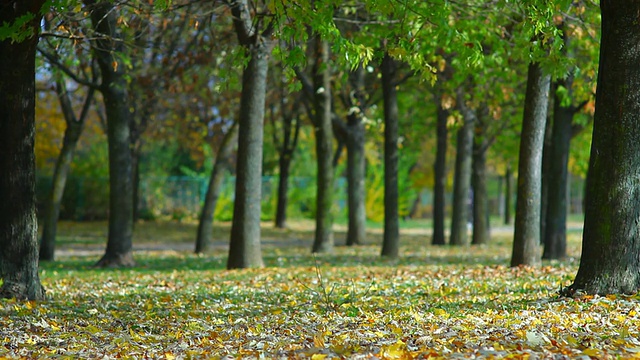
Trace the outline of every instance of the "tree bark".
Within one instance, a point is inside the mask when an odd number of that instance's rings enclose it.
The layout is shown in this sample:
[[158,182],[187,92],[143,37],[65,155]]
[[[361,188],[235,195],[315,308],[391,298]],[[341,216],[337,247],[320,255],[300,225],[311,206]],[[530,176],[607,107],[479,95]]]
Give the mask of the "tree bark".
[[395,258],[399,256],[399,241],[398,184],[398,107],[395,77],[397,70],[395,60],[385,53],[381,66],[383,98],[384,108],[384,145],[385,149],[384,154],[384,226],[383,243],[381,255],[386,257]]
[[[567,198],[568,163],[572,133],[572,124],[575,110],[573,106],[565,107],[561,105],[562,98],[555,94],[551,152],[549,163],[548,182],[548,192],[544,239],[544,246],[543,259],[561,259],[566,257],[566,244]],[[563,86],[568,85],[564,80],[557,83]]]
[[83,108],[79,117],[76,117],[72,106],[70,97],[62,81],[56,81],[56,91],[59,99],[66,124],[62,147],[56,163],[53,176],[51,190],[47,202],[43,222],[43,230],[40,245],[40,251],[39,256],[41,261],[54,261],[56,235],[61,205],[71,164],[74,156],[77,143],[81,135],[84,126],[84,122],[93,98],[94,88],[89,88]]
[[237,139],[237,122],[235,122],[225,135],[219,147],[212,170],[199,220],[196,239],[195,250],[196,254],[204,253],[209,249],[213,236],[213,222],[217,201],[222,190],[222,186],[225,172],[228,168],[227,164]]
[[352,103],[347,118],[347,139],[346,143],[347,151],[347,172],[348,194],[348,227],[346,243],[349,246],[363,244],[366,239],[366,217],[365,196],[366,192],[365,185],[366,174],[365,143],[365,128],[363,120],[365,107],[364,106],[364,68],[360,66],[351,75],[354,85],[355,103]]
[[550,75],[545,74],[538,63],[531,63],[529,66],[519,156],[519,160],[515,230],[511,266],[528,265],[539,265],[540,261],[539,247],[540,243],[540,218],[542,150],[544,139],[550,84]]
[[433,232],[432,245],[446,245],[445,230],[446,202],[445,198],[446,188],[446,160],[448,136],[447,121],[449,115],[449,111],[443,108],[442,104],[441,93],[435,99],[437,103],[436,134],[437,139],[436,156],[434,167],[433,209]]
[[34,15],[32,20],[19,31],[33,31],[33,34],[20,42],[13,42],[10,38],[0,41],[0,79],[0,197],[0,269],[2,284],[0,291],[0,298],[11,298],[35,300],[45,299],[45,292],[39,280],[38,267],[38,249],[35,186],[35,158],[34,149],[35,127],[35,57],[40,19],[40,11],[43,1],[0,1],[0,23],[12,23],[20,17],[30,13]]
[[574,283],[563,292],[569,294],[581,291],[592,294],[635,293],[640,287],[640,176],[640,71],[638,65],[640,61],[640,30],[637,16],[640,11],[640,3],[636,1],[618,1],[602,0],[600,4],[602,15],[602,30],[593,135],[589,171],[587,177],[587,191],[582,252],[579,269]]
[[334,171],[332,162],[333,148],[333,138],[331,96],[331,78],[328,63],[330,58],[328,42],[323,40],[318,36],[315,40],[315,62],[313,68],[313,79],[315,118],[316,156],[318,168],[317,179],[316,210],[316,224],[315,235],[312,252],[317,253],[332,252],[334,247],[333,220],[331,210],[333,203],[333,191]]
[[508,164],[504,175],[505,181],[505,185],[504,208],[504,225],[510,225],[512,220],[511,212],[512,210],[512,181],[513,179],[511,166]]
[[[486,170],[486,149],[483,143],[478,139],[474,142],[473,149],[472,172],[473,204],[473,226],[472,239],[471,244],[476,245],[487,244],[490,239],[489,208],[488,201]],[[483,130],[476,130],[476,135],[482,134]]]
[[[287,216],[288,194],[288,189],[290,173],[290,168],[294,153],[297,146],[298,136],[300,128],[300,120],[290,112],[285,111],[285,102],[281,100],[281,105],[283,117],[283,139],[279,151],[279,171],[278,188],[277,203],[275,219],[275,227],[283,229],[286,228]],[[295,120],[295,128],[291,125]],[[284,93],[280,95],[284,98]]]
[[472,154],[474,127],[477,120],[474,111],[466,105],[463,92],[459,89],[457,92],[457,105],[462,114],[463,120],[463,124],[457,133],[456,158],[455,165],[453,203],[451,224],[450,245],[466,245],[469,243],[467,225],[469,220],[469,199],[471,188]]
[[103,96],[107,120],[108,149],[109,159],[109,206],[108,239],[105,253],[95,266],[102,267],[110,267],[131,266],[135,265],[132,254],[133,206],[132,161],[130,147],[130,130],[129,125],[132,115],[129,107],[126,74],[126,65],[121,62],[115,54],[122,50],[122,44],[117,29],[117,12],[113,4],[107,1],[97,2],[90,0],[84,0],[91,10],[91,18],[95,32],[104,35],[95,41],[93,50],[97,59],[102,78],[100,89]]

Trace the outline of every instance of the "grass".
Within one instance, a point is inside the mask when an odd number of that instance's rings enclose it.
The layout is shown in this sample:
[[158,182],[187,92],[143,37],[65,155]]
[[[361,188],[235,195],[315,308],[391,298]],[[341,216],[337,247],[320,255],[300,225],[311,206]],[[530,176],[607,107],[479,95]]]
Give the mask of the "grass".
[[[195,224],[139,223],[135,232],[137,268],[127,269],[98,269],[91,267],[104,249],[105,223],[64,223],[60,225],[59,261],[43,264],[41,278],[50,300],[37,303],[0,300],[0,340],[0,358],[38,357],[85,358],[113,357],[140,358],[379,358],[391,359],[471,357],[483,358],[572,357],[614,358],[635,356],[640,350],[638,324],[640,309],[638,297],[586,297],[574,299],[557,298],[558,289],[569,284],[576,271],[580,245],[580,233],[569,233],[569,260],[543,263],[539,268],[508,268],[512,237],[503,233],[495,235],[488,246],[459,248],[430,246],[428,233],[413,230],[402,233],[402,258],[395,260],[379,258],[381,234],[373,230],[367,245],[356,247],[338,246],[332,255],[310,255],[312,230],[307,223],[295,223],[290,230],[278,230],[265,223],[263,251],[266,269],[224,270],[229,224],[216,226],[216,245],[211,253],[200,257],[191,253]],[[344,233],[338,232],[337,239],[343,239]]]

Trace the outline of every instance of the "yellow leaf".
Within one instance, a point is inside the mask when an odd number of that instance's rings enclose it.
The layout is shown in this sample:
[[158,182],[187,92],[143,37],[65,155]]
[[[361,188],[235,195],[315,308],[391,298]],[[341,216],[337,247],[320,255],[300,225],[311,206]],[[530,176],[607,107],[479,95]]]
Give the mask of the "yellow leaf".
[[322,360],[326,358],[328,356],[325,354],[313,354],[311,357],[312,360]]
[[171,353],[165,352],[164,355],[167,360],[174,360],[176,357]]
[[603,352],[599,349],[590,348],[584,350],[583,353],[584,354],[591,357],[601,357],[602,353]]
[[382,347],[380,354],[381,357],[387,359],[412,359],[411,354],[406,348],[406,344],[400,340],[399,340],[394,344]]

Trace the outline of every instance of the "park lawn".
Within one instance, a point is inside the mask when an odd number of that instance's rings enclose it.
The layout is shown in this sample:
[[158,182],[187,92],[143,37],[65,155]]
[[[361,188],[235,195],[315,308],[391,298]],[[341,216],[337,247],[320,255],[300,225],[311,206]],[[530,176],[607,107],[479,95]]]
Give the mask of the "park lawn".
[[[571,233],[569,247],[572,259],[561,262],[544,262],[541,268],[508,268],[511,236],[495,235],[491,245],[476,247],[431,247],[426,234],[403,233],[402,257],[398,260],[380,259],[379,234],[371,235],[371,244],[353,248],[338,246],[334,255],[310,255],[309,229],[303,225],[284,231],[265,227],[264,269],[225,271],[226,249],[222,244],[203,256],[194,255],[188,250],[195,228],[189,224],[163,223],[136,226],[141,245],[135,255],[138,267],[130,269],[97,269],[92,267],[100,253],[80,256],[69,250],[82,244],[81,238],[94,239],[97,225],[69,223],[61,227],[60,259],[43,265],[41,278],[50,299],[41,303],[0,300],[0,358],[115,358],[309,358],[313,359],[356,358],[408,359],[417,358],[552,358],[558,354],[573,358],[626,358],[640,355],[640,304],[638,296],[557,298],[557,290],[569,284],[576,271],[580,233]],[[227,228],[224,224],[215,231],[223,236],[215,242],[224,244]],[[88,246],[103,245],[91,240]]]

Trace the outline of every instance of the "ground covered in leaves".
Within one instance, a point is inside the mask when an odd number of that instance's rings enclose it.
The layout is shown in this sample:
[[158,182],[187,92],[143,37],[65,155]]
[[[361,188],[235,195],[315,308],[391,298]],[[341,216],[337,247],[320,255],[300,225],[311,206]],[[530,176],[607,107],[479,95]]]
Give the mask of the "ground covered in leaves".
[[[310,256],[304,234],[288,231],[280,233],[283,240],[263,247],[266,269],[225,271],[226,252],[217,249],[203,257],[167,248],[136,252],[137,268],[120,270],[92,268],[97,256],[63,256],[55,263],[43,264],[42,279],[50,300],[43,302],[18,302],[0,299],[0,358],[224,358],[399,359],[442,358],[621,358],[640,357],[640,296],[557,298],[557,291],[570,283],[577,269],[577,260],[548,263],[539,268],[509,268],[510,235],[496,236],[489,246],[456,248],[427,246],[428,236],[404,233],[401,260],[379,259],[378,235],[372,234],[372,244],[353,248],[338,247],[333,255]],[[571,255],[579,256],[579,234],[571,234]],[[62,247],[80,242],[62,239]],[[279,232],[272,230],[268,235],[277,238]]]

